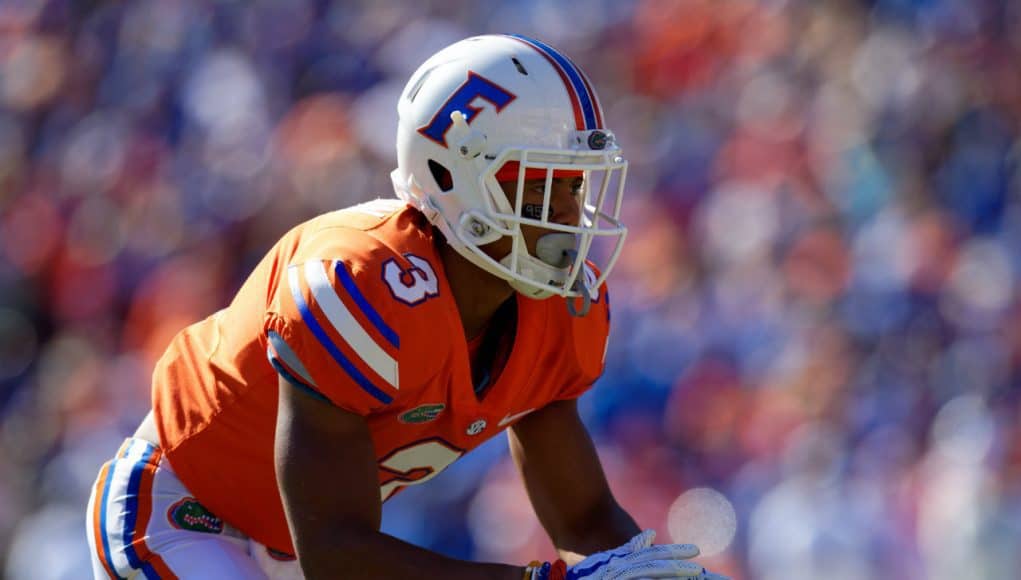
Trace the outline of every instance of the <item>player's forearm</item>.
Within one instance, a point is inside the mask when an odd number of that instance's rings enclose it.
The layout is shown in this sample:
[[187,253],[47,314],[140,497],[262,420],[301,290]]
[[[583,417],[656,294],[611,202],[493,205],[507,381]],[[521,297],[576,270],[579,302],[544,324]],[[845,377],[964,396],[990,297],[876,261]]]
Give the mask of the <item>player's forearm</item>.
[[553,539],[561,558],[570,563],[580,560],[580,556],[585,556],[621,545],[641,531],[632,517],[611,498],[604,504],[589,511],[584,517],[576,518]]
[[451,559],[401,541],[378,531],[381,519],[381,506],[377,464],[370,433],[363,417],[325,403],[281,379],[275,443],[275,462],[276,476],[288,526],[301,568],[308,579],[374,578],[385,579],[520,579],[525,569],[493,564],[475,564]]
[[433,579],[454,580],[495,579],[520,580],[524,571],[522,567],[499,564],[469,562],[453,559],[405,542],[381,532],[368,530],[345,530],[339,528],[317,534],[315,538],[296,542],[299,562],[307,580],[356,578],[393,579]]

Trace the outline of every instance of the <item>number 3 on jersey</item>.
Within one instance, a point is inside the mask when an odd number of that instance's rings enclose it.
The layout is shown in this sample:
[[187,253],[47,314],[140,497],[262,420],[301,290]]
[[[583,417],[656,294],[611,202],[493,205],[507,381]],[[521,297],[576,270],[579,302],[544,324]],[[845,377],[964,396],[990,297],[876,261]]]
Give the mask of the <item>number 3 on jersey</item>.
[[383,276],[394,298],[411,306],[416,305],[428,299],[439,295],[439,286],[438,279],[430,263],[425,259],[410,253],[404,255],[413,266],[406,269],[401,267],[394,257],[386,261],[383,266]]

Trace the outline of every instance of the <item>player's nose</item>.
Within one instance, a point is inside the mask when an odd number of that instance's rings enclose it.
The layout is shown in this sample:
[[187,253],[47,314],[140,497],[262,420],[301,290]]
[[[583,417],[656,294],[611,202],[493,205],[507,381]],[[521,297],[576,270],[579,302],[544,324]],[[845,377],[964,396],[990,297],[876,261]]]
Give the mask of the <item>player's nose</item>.
[[552,222],[561,225],[578,225],[581,211],[579,199],[575,192],[575,186],[573,180],[568,180],[554,180],[550,198]]

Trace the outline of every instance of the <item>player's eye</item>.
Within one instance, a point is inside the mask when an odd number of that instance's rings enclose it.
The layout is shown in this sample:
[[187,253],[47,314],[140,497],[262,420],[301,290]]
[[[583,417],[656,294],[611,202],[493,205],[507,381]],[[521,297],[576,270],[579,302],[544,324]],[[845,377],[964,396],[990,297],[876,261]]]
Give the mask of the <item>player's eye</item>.
[[572,193],[577,196],[582,194],[584,189],[584,180],[581,178],[576,178],[572,183]]

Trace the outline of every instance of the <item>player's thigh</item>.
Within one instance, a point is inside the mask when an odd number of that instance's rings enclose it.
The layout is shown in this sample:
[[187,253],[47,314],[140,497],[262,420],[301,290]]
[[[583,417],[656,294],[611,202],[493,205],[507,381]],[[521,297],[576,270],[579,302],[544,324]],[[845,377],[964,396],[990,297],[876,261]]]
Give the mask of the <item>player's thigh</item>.
[[[218,580],[223,579],[268,580],[267,576],[248,553],[243,543],[234,542],[232,538],[218,537],[197,537],[190,539],[177,540],[171,547],[162,550],[161,557],[166,566],[179,578],[187,580]],[[143,572],[138,574],[135,578],[150,578]]]
[[295,557],[291,555],[275,551],[251,539],[249,545],[249,552],[260,568],[270,580],[305,580],[303,573]]
[[128,439],[115,458],[102,467],[89,501],[88,536],[93,562],[93,573],[96,578],[122,577],[127,578],[249,578],[261,580],[266,578],[248,552],[248,540],[202,506],[183,485],[155,447],[141,440]]

